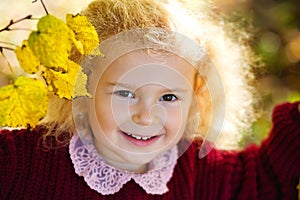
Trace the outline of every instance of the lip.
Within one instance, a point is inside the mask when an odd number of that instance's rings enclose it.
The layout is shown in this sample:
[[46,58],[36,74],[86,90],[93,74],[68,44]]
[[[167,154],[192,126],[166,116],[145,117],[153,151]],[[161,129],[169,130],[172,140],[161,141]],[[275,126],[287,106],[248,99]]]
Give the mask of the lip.
[[141,140],[135,139],[135,138],[130,136],[124,132],[122,131],[120,131],[123,137],[128,141],[137,146],[142,147],[150,146],[152,144],[162,136],[162,135],[153,136],[153,137],[147,140]]

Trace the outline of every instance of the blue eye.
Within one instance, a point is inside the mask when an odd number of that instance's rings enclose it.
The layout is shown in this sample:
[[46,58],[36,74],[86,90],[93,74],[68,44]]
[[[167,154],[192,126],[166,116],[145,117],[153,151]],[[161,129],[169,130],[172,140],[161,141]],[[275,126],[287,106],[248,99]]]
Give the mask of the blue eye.
[[135,98],[134,94],[131,92],[127,90],[117,90],[119,91],[115,91],[114,94],[115,94],[122,97],[129,98]]
[[171,94],[165,94],[167,95],[163,95],[162,98],[161,96],[159,100],[162,101],[167,101],[172,102],[178,100],[178,99],[175,95]]

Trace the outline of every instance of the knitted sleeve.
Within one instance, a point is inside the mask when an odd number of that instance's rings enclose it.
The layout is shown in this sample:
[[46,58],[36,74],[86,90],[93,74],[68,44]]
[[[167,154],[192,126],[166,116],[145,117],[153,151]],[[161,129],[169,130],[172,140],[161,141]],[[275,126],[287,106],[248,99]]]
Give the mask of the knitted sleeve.
[[6,198],[6,194],[9,192],[9,188],[11,188],[14,178],[16,175],[17,158],[17,154],[15,142],[11,131],[6,130],[2,130],[0,133],[0,185],[0,192],[1,196],[5,199]]
[[22,188],[22,185],[18,181],[25,179],[24,174],[29,169],[31,164],[28,160],[32,156],[32,152],[33,147],[37,142],[37,138],[34,134],[29,131],[25,129],[19,130],[11,130],[13,131],[5,130],[1,130],[0,133],[0,189],[1,199],[6,199],[10,196],[12,191],[16,191],[16,184]]
[[298,109],[298,103],[285,103],[274,107],[272,118],[273,125],[270,131],[269,137],[259,146],[255,145],[251,145],[240,152],[224,152],[222,155],[222,159],[224,163],[221,170],[224,170],[225,175],[223,176],[224,184],[220,184],[220,186],[226,192],[222,195],[231,199],[296,199],[297,193],[297,189],[296,188],[299,180],[300,170],[300,115]]
[[294,104],[286,103],[282,104],[278,106],[274,109],[272,117],[273,125],[270,134],[269,138],[263,142],[261,147],[259,150],[259,161],[261,162],[261,166],[263,170],[261,172],[262,176],[268,177],[272,177],[269,182],[271,184],[277,183],[278,194],[289,194],[293,191],[296,192],[296,186],[299,180],[300,174],[300,115],[298,109],[299,102]]
[[274,167],[274,172],[279,175],[280,179],[290,180],[300,175],[300,115],[298,109],[298,103],[290,104],[286,103],[281,105],[280,105],[275,108],[272,116],[273,126],[270,135],[269,139],[263,142],[261,149],[261,154],[264,159],[268,159],[270,165]]

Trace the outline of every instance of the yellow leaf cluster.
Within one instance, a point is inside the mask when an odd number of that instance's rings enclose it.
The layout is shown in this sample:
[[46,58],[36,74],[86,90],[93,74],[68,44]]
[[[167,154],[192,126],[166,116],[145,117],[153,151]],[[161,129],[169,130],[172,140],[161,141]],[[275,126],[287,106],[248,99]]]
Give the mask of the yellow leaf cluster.
[[[80,66],[76,64],[69,59],[72,48],[76,47],[79,52],[86,55],[91,53],[99,45],[99,41],[97,33],[95,29],[85,16],[76,15],[76,16],[68,14],[66,23],[52,15],[46,15],[40,19],[37,26],[38,30],[31,33],[28,40],[30,48],[43,66],[42,70],[42,74],[48,85],[50,91],[52,91],[61,98],[71,99],[77,96],[89,96],[88,92],[84,88],[86,87],[87,77],[83,73]],[[78,91],[78,87],[75,88],[75,80],[83,84]],[[97,55],[101,55],[99,51]]]
[[48,107],[48,92],[50,91],[62,98],[71,99],[80,96],[90,96],[86,88],[87,76],[83,72],[81,66],[69,59],[72,50],[76,50],[83,55],[102,55],[97,48],[99,44],[98,34],[95,29],[85,16],[68,14],[66,18],[66,23],[52,15],[46,15],[39,19],[36,31],[31,32],[28,39],[23,41],[22,45],[15,49],[15,53],[20,65],[27,74],[34,74],[34,77],[40,77],[44,81],[22,76],[18,77],[12,84],[0,88],[0,127],[4,126],[17,127],[25,127],[29,125],[33,127],[46,115]]
[[0,88],[0,127],[8,126],[11,127],[27,127],[30,123],[30,126],[34,126],[46,115],[48,107],[48,91],[44,83],[40,80],[30,78],[22,76],[19,76],[14,83]]

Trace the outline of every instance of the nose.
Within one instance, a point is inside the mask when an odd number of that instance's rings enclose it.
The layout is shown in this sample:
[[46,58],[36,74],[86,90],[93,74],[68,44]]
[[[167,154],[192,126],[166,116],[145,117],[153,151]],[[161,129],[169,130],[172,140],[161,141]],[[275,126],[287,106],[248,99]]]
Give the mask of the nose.
[[151,104],[144,102],[140,102],[133,106],[132,111],[132,115],[131,117],[133,122],[139,125],[146,126],[151,124],[152,123],[151,108],[152,107]]

